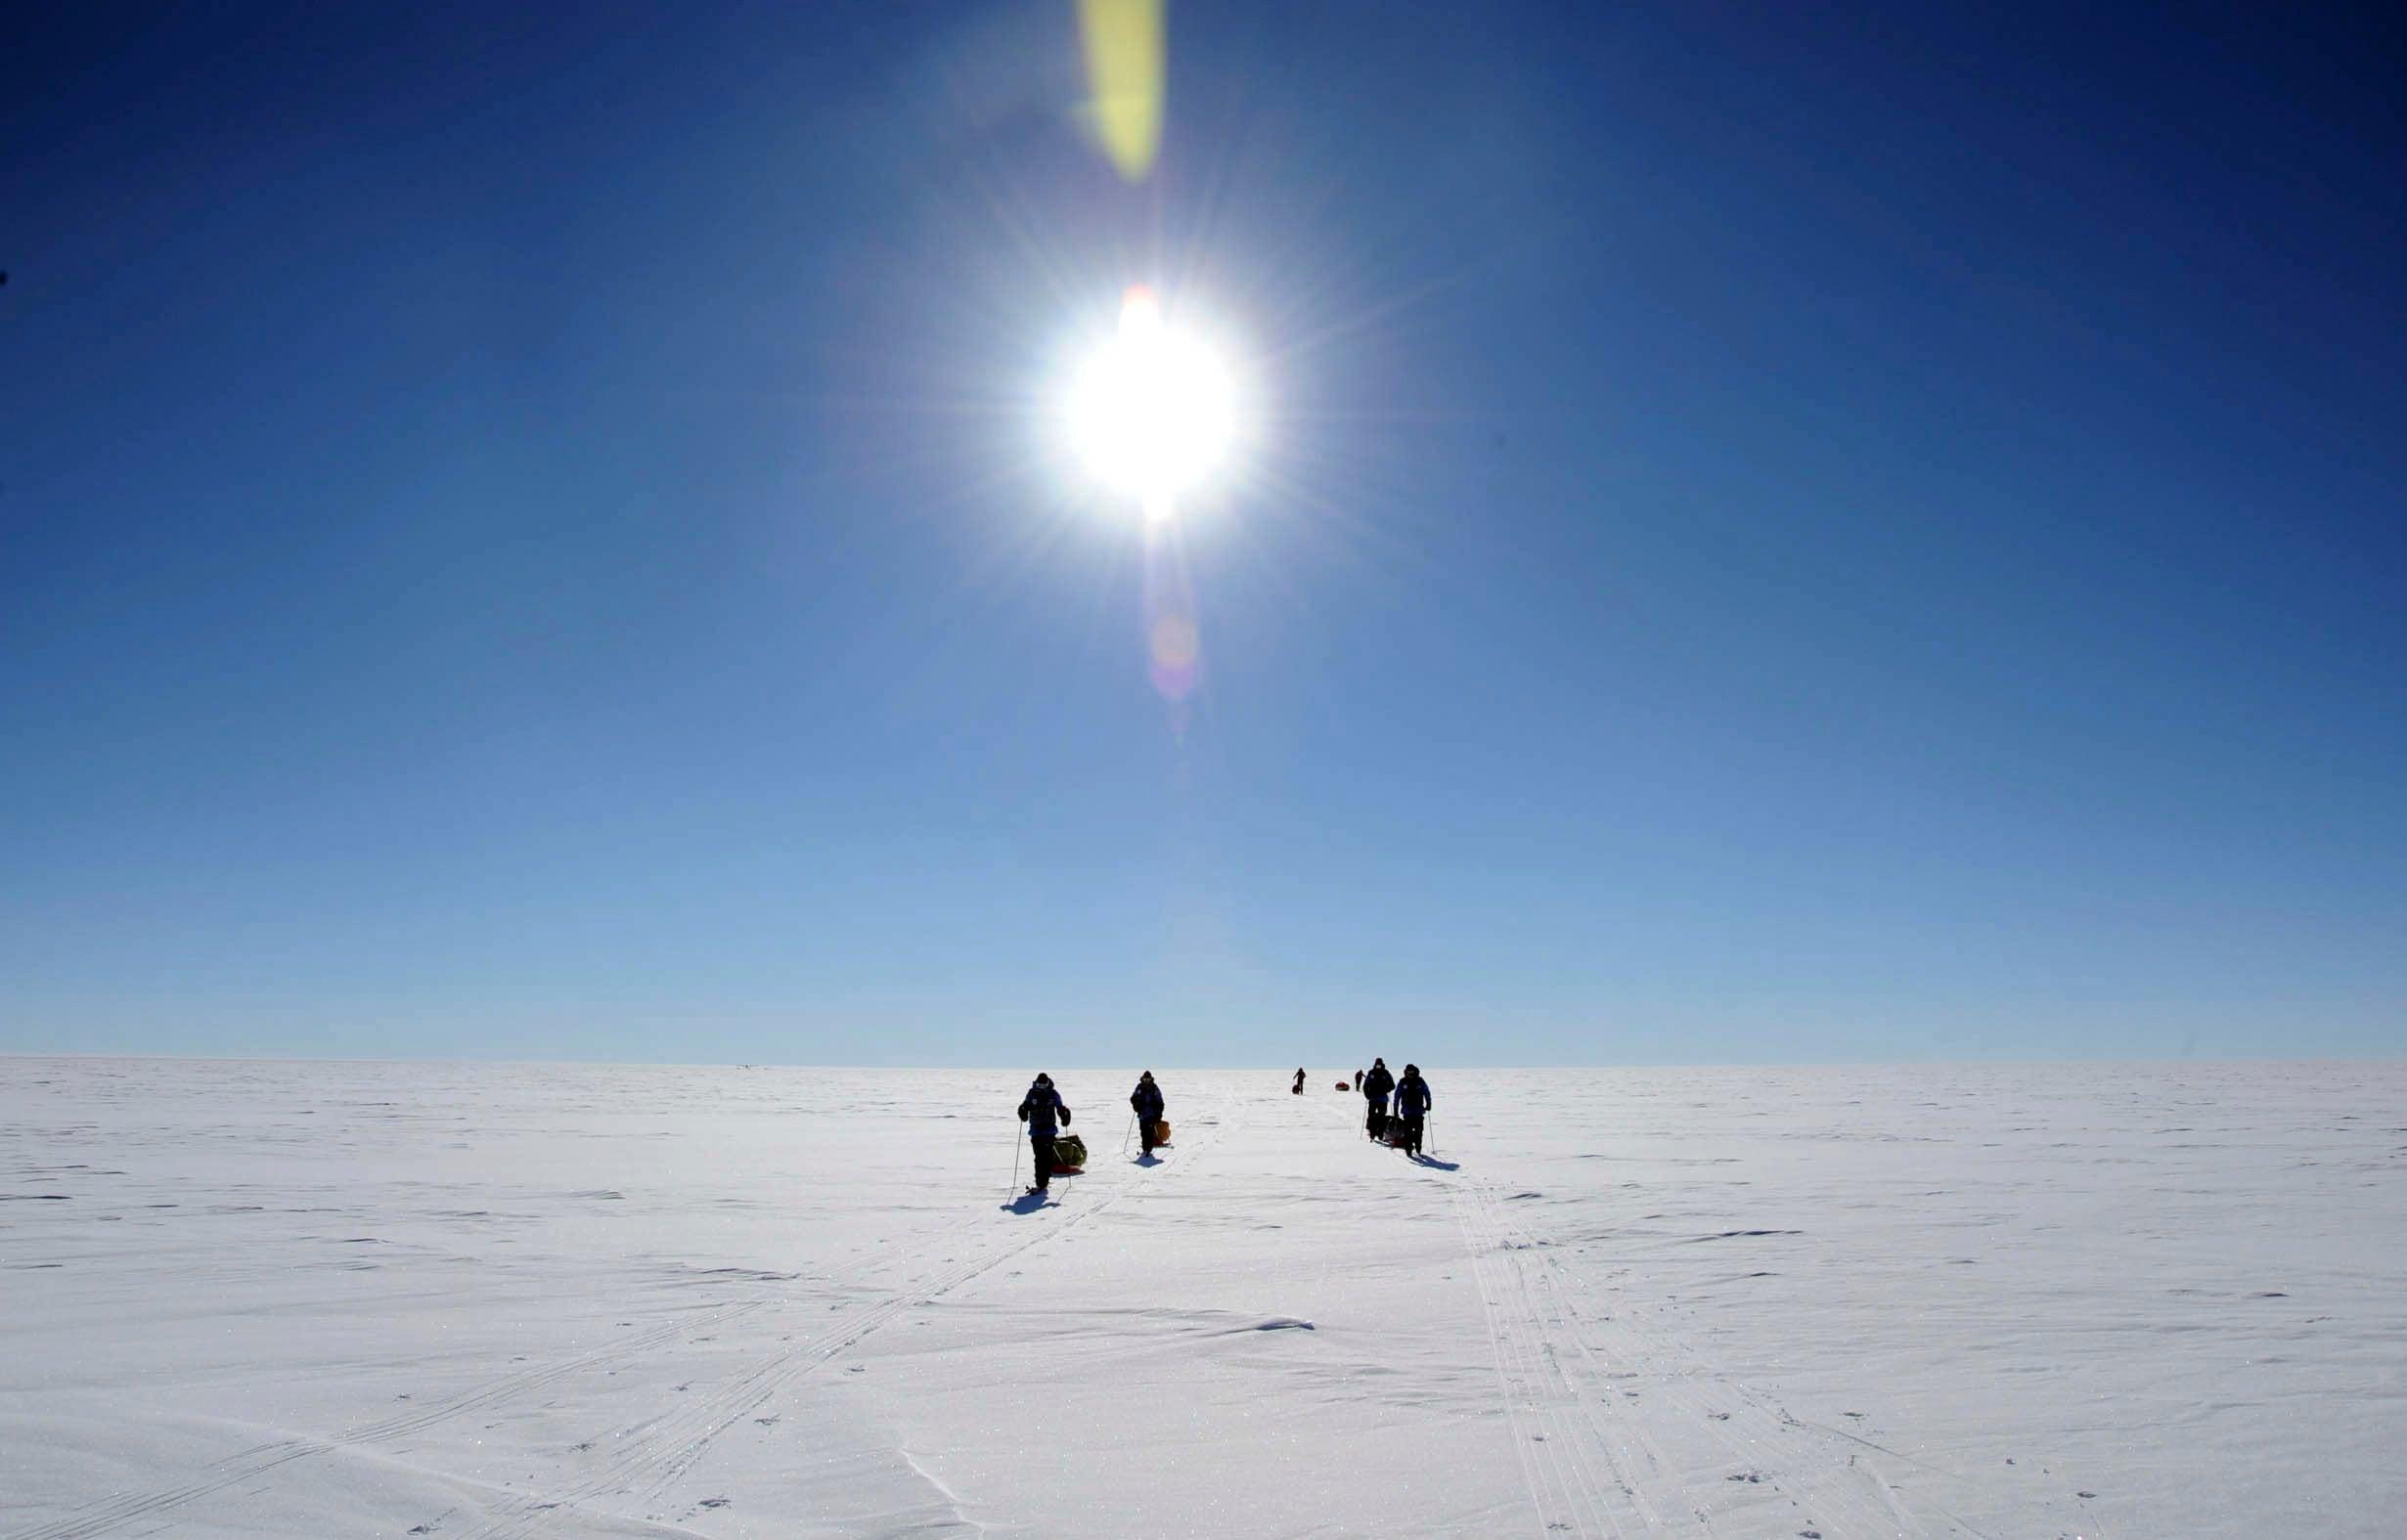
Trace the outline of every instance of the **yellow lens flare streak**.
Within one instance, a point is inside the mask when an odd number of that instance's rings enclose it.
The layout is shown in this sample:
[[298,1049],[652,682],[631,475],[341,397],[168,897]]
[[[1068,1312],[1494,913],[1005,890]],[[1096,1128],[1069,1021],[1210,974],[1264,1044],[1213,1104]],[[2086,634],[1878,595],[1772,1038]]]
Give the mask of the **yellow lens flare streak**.
[[1089,85],[1091,121],[1105,154],[1126,181],[1139,183],[1150,173],[1157,154],[1164,110],[1165,53],[1164,0],[1078,0],[1078,18]]

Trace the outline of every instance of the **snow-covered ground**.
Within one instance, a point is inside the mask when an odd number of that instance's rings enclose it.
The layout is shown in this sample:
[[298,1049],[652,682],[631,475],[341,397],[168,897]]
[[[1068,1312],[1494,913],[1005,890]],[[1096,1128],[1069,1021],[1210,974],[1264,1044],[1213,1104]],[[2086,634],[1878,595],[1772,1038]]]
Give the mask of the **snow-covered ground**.
[[1150,1167],[1119,1154],[1132,1074],[1053,1070],[1095,1158],[1042,1210],[1005,1204],[1025,1073],[0,1059],[0,1535],[1049,1535],[2379,1536],[2407,1521],[2407,1066],[2266,1064],[1432,1073],[1434,1161],[1371,1147],[1332,1065],[1295,1098],[1281,1073],[1162,1073],[1176,1143]]

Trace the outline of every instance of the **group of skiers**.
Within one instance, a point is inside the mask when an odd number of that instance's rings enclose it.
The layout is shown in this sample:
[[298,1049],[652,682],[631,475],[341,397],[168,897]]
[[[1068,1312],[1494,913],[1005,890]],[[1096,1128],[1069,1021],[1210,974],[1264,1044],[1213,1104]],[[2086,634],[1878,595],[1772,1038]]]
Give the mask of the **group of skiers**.
[[[1054,1087],[1047,1074],[1040,1072],[1017,1109],[1018,1119],[1024,1122],[1033,1148],[1035,1179],[1029,1192],[1033,1197],[1046,1195],[1057,1166],[1055,1143],[1060,1130],[1073,1122],[1073,1112]],[[1157,1134],[1165,1109],[1165,1099],[1150,1071],[1142,1072],[1129,1100],[1142,1137],[1142,1158],[1150,1158],[1157,1144]]]
[[1407,1064],[1401,1081],[1392,1075],[1381,1058],[1376,1057],[1369,1071],[1356,1071],[1356,1085],[1366,1101],[1365,1135],[1373,1140],[1389,1140],[1415,1156],[1420,1155],[1426,1121],[1433,1101],[1430,1088],[1415,1065]]
[[[1374,1058],[1371,1070],[1355,1072],[1355,1086],[1366,1098],[1366,1135],[1374,1140],[1387,1140],[1418,1157],[1432,1098],[1429,1087],[1415,1065],[1407,1064],[1401,1081],[1388,1071],[1383,1058]],[[1057,1166],[1055,1143],[1061,1129],[1070,1125],[1074,1116],[1047,1074],[1039,1072],[1017,1110],[1033,1147],[1035,1179],[1029,1195],[1045,1196]],[[1165,1114],[1165,1097],[1150,1071],[1144,1071],[1128,1099],[1142,1140],[1142,1158],[1151,1158],[1157,1143],[1156,1134]],[[1292,1089],[1301,1095],[1306,1071],[1299,1067]]]

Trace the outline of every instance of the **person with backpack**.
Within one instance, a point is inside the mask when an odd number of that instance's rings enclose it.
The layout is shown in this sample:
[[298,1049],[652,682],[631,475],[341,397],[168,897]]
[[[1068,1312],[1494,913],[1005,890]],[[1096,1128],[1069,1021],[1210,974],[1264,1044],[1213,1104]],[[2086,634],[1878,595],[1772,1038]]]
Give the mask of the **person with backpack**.
[[1058,1126],[1067,1126],[1072,1121],[1072,1112],[1054,1088],[1048,1075],[1040,1072],[1017,1109],[1017,1117],[1028,1124],[1028,1133],[1034,1149],[1035,1185],[1029,1190],[1032,1195],[1046,1195],[1054,1167],[1054,1143]]
[[1424,1122],[1432,1102],[1430,1088],[1415,1065],[1407,1064],[1403,1079],[1397,1083],[1395,1094],[1395,1115],[1402,1127],[1404,1148],[1416,1158],[1420,1153]]
[[1380,1058],[1375,1057],[1373,1065],[1360,1085],[1366,1104],[1366,1135],[1373,1140],[1381,1139],[1385,1131],[1388,1096],[1397,1082]]
[[1292,1094],[1302,1095],[1307,1076],[1304,1068],[1300,1067],[1295,1073],[1294,1080],[1291,1090]]
[[1155,1147],[1157,1126],[1165,1112],[1165,1099],[1150,1071],[1141,1074],[1130,1100],[1139,1127],[1142,1144],[1141,1158],[1150,1158]]

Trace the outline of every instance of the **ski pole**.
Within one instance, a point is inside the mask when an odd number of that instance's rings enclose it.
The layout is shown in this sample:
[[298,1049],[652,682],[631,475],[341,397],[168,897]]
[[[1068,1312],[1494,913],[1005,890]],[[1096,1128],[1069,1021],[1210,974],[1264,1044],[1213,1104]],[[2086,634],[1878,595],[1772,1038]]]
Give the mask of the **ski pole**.
[[1020,1146],[1022,1142],[1016,1129],[1013,1136],[1014,1160],[1010,1184],[1010,1191],[1007,1191],[1006,1197],[1010,1197],[1017,1187],[1017,1175]]
[[1122,1153],[1125,1157],[1134,1138],[1137,1115],[1133,1108],[1127,1130],[1124,1134],[1124,1140]]

